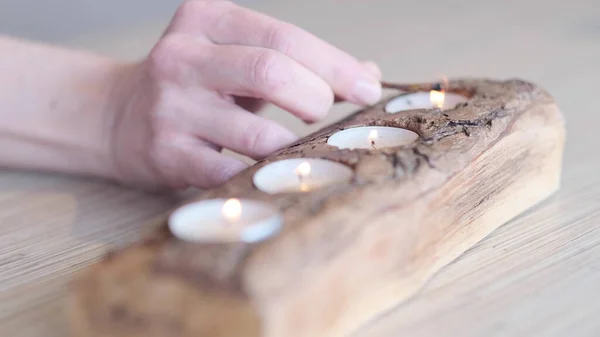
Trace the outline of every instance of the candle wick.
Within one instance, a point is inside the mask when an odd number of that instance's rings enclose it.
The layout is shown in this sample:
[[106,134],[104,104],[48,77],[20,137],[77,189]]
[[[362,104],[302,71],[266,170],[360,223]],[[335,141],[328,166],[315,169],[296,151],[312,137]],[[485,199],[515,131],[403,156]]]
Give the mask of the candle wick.
[[372,148],[376,150],[377,149],[376,144],[375,142],[378,137],[378,131],[375,129],[373,129],[370,133],[368,137],[368,141],[369,140],[372,147]]
[[306,177],[307,179],[310,174],[311,168],[309,163],[307,162],[303,162],[297,167],[295,172],[297,176],[300,183],[300,190],[304,191],[308,187],[306,183],[305,184]]

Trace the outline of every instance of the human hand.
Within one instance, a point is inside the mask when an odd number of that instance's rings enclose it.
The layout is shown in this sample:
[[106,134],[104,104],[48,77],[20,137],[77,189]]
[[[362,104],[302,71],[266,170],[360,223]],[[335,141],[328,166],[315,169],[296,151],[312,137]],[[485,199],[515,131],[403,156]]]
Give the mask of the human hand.
[[218,185],[246,167],[241,161],[220,153],[223,147],[258,160],[294,141],[296,137],[281,125],[252,113],[260,107],[263,101],[273,103],[307,122],[315,122],[326,116],[334,101],[334,96],[361,105],[373,104],[381,98],[380,73],[376,65],[370,62],[360,63],[356,59],[299,28],[238,6],[228,1],[191,0],[184,3],[177,12],[165,33],[144,61],[124,68],[115,92],[117,96],[111,136],[114,165],[118,179],[139,184],[183,188],[188,186],[207,187]]

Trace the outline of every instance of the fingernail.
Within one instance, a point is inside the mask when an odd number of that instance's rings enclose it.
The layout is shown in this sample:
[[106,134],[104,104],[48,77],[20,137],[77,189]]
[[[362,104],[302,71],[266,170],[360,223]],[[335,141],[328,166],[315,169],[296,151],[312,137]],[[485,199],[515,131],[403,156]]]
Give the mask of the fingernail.
[[356,103],[367,105],[372,105],[377,103],[381,99],[382,95],[382,90],[380,82],[372,79],[363,79],[356,82],[354,86],[353,93],[353,97],[356,101]]
[[377,79],[381,79],[382,75],[381,71],[379,67],[375,62],[371,61],[363,61],[362,64],[363,68],[372,76]]

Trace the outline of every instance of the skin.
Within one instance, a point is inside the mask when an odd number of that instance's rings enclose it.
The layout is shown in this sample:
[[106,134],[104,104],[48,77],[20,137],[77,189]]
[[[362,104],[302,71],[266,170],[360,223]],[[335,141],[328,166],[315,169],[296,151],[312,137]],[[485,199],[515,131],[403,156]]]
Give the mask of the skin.
[[0,136],[0,166],[13,169],[30,169],[101,177],[147,188],[184,188],[190,186],[204,188],[219,185],[245,168],[245,164],[220,152],[224,147],[258,160],[296,140],[296,136],[279,124],[254,114],[266,103],[275,104],[310,124],[325,117],[336,99],[349,101],[361,105],[371,105],[381,99],[380,70],[371,62],[361,62],[300,28],[225,1],[190,0],[182,4],[162,37],[144,60],[133,63],[123,63],[81,51],[64,49],[0,36]]

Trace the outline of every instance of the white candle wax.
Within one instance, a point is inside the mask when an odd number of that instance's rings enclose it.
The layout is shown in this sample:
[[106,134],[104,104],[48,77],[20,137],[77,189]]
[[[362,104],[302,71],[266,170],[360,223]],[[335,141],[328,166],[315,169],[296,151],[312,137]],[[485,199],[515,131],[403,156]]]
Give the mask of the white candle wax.
[[417,109],[427,109],[440,108],[443,110],[453,109],[459,103],[465,102],[469,99],[464,96],[456,94],[436,91],[430,92],[418,92],[400,96],[393,99],[388,102],[385,107],[385,111],[388,113],[396,113],[401,111]]
[[396,147],[409,144],[418,139],[418,135],[412,131],[400,128],[390,127],[366,126],[368,127],[356,127],[343,130],[336,133],[329,137],[327,143],[332,146],[342,149],[379,149],[391,147]]
[[182,206],[171,214],[168,221],[169,228],[175,237],[188,242],[203,242],[207,243],[216,242],[255,242],[263,240],[273,235],[279,231],[283,222],[281,215],[275,208],[268,204],[259,201],[231,199],[213,199],[195,202]]
[[272,194],[291,192],[305,192],[332,185],[344,183],[350,181],[353,176],[353,171],[348,167],[342,164],[328,160],[312,158],[293,158],[279,161],[271,163],[259,169],[255,174],[253,178],[254,185],[260,190],[267,193]]

